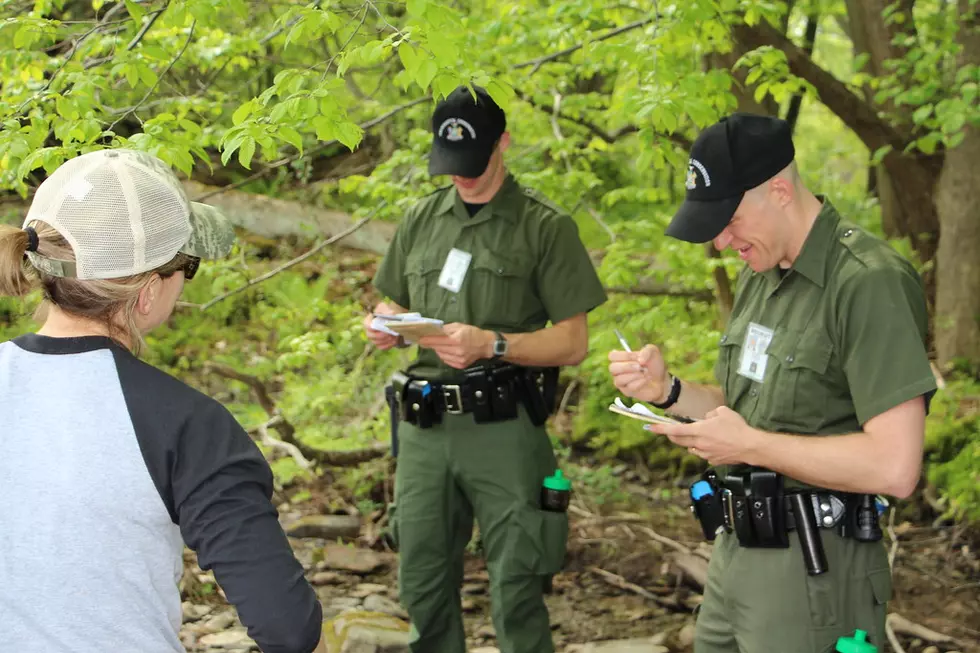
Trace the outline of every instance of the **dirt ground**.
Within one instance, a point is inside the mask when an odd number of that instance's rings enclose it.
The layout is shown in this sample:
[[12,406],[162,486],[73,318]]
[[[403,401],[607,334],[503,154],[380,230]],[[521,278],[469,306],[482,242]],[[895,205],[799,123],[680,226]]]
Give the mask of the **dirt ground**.
[[[641,482],[646,475],[625,467],[619,472],[623,500],[614,505],[599,505],[586,496],[576,496],[570,509],[570,537],[565,569],[553,579],[553,590],[546,596],[557,652],[569,645],[606,640],[661,636],[671,653],[691,653],[695,609],[702,600],[696,570],[705,571],[710,549],[683,499],[684,492],[665,492],[663,482]],[[887,644],[879,647],[880,653],[980,653],[980,541],[970,541],[957,526],[894,520],[887,529],[886,545],[893,553],[894,597],[887,610],[900,618],[894,628],[900,651]],[[462,594],[465,626],[470,649],[495,646],[486,567],[477,553],[467,553]],[[388,567],[374,574],[331,573],[332,581],[316,586],[323,605],[346,600],[367,585],[386,586],[385,595],[397,600],[396,554],[387,552]],[[304,488],[314,497],[296,508],[304,514],[325,513],[324,507],[344,501],[327,481]],[[324,539],[290,539],[312,578],[317,572]],[[355,545],[386,553],[376,524],[365,526]],[[687,551],[686,560],[695,562],[693,575],[680,570],[693,568],[674,563],[679,551]],[[222,601],[217,595],[205,600],[215,606]]]
[[[622,487],[629,499],[611,508],[590,504],[588,497],[576,497],[570,510],[571,532],[565,569],[553,580],[553,591],[547,597],[556,647],[560,651],[569,644],[666,634],[664,644],[675,653],[692,652],[693,613],[701,598],[699,585],[670,562],[680,547],[704,555],[710,551],[680,492],[664,493],[661,484],[640,482],[645,473],[621,469]],[[897,539],[893,562],[894,597],[887,610],[927,630],[911,635],[896,623],[896,637],[905,652],[942,653],[950,651],[980,653],[980,541],[969,541],[958,527],[893,520],[890,530]],[[468,554],[463,589],[464,620],[471,648],[494,645],[486,567],[478,555]],[[351,578],[350,583],[320,588],[324,598],[341,597],[357,583],[376,583],[397,587],[397,573],[392,568],[379,575]],[[886,534],[886,546],[893,551],[893,540]],[[878,650],[899,653],[887,644]],[[379,541],[374,548],[384,549]]]

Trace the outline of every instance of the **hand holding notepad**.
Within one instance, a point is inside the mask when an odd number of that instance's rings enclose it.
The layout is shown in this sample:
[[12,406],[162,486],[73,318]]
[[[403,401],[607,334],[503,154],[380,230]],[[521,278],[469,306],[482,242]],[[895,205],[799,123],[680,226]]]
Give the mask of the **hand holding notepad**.
[[611,411],[624,416],[650,423],[676,424],[684,423],[676,419],[657,414],[642,404],[636,403],[629,407],[625,405],[621,399],[617,397],[614,403],[607,408]]
[[425,318],[417,313],[403,313],[391,315],[375,315],[370,328],[393,335],[405,337],[406,341],[413,342],[424,336],[437,335],[446,335],[443,329],[443,321],[431,318]]

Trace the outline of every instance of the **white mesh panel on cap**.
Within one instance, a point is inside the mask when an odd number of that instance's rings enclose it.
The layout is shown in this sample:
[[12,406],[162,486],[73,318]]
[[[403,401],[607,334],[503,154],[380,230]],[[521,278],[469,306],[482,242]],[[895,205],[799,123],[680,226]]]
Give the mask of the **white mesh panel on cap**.
[[154,269],[170,261],[190,237],[191,227],[188,208],[182,196],[158,175],[138,164],[126,161],[124,166],[134,185],[139,203],[138,209],[140,213],[143,233],[145,240],[145,270]]
[[[85,176],[75,176],[62,187],[62,197],[56,213],[56,227],[62,234],[71,233],[79,279],[110,278],[134,274],[135,242],[129,216],[129,209],[126,197],[115,172],[111,167],[103,164],[87,170]],[[86,194],[72,192],[73,187],[81,190],[85,181],[92,186]]]

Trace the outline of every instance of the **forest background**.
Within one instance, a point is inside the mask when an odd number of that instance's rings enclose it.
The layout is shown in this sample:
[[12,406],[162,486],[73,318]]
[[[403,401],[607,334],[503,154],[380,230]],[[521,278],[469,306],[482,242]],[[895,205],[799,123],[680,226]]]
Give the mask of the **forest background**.
[[[616,503],[622,464],[641,465],[669,495],[700,468],[700,461],[605,409],[616,395],[605,366],[617,326],[633,344],[657,343],[682,378],[709,382],[740,262],[734,256],[664,238],[663,229],[683,195],[688,147],[699,131],[733,109],[780,115],[793,123],[800,167],[808,187],[831,198],[843,215],[886,239],[917,266],[927,284],[931,315],[929,348],[941,386],[928,419],[923,477],[916,495],[896,505],[901,516],[973,530],[980,521],[980,29],[977,0],[613,1],[588,0],[452,1],[317,0],[313,2],[225,0],[0,0],[0,218],[19,225],[33,190],[62,160],[99,147],[129,147],[150,151],[180,170],[190,197],[223,206],[240,228],[241,242],[229,260],[205,265],[187,288],[170,327],[151,334],[147,359],[224,402],[269,454],[279,486],[299,505],[317,493],[303,484],[326,478],[364,516],[383,512],[385,495],[377,490],[391,474],[383,381],[414,352],[377,352],[365,340],[360,321],[377,299],[369,281],[398,221],[413,201],[447,182],[426,174],[432,105],[461,83],[483,84],[506,109],[513,141],[507,164],[521,182],[539,190],[573,215],[611,299],[590,317],[590,356],[579,366],[563,370],[559,409],[550,432],[578,486],[600,503]],[[0,299],[0,341],[30,329],[36,295],[27,302]]]

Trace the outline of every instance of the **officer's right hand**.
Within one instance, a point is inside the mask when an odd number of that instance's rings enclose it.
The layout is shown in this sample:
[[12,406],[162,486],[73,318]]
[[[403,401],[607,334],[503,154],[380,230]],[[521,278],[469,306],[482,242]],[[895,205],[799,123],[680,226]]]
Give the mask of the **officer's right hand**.
[[379,350],[387,350],[397,345],[400,337],[371,328],[371,324],[373,319],[373,315],[369,313],[364,317],[363,324],[368,338]]
[[611,351],[608,356],[610,361],[609,370],[616,386],[623,394],[633,398],[652,403],[661,403],[666,400],[670,387],[670,380],[664,360],[658,348],[653,345],[647,345],[640,352]]

